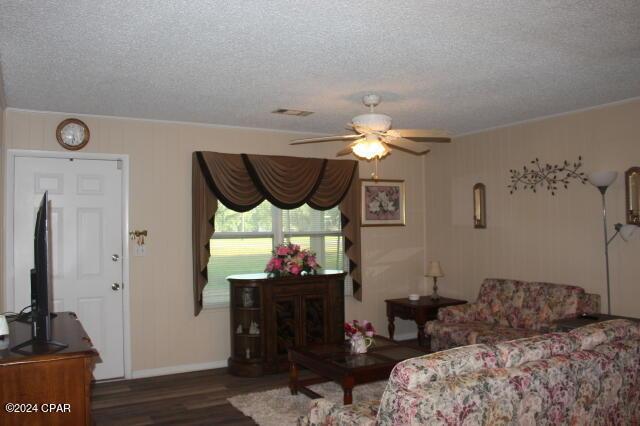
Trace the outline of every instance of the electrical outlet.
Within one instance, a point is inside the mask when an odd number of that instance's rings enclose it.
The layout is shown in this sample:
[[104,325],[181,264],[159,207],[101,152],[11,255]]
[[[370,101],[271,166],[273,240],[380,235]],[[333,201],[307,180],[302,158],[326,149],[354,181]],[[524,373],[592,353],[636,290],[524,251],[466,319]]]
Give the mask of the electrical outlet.
[[142,257],[146,256],[146,249],[145,245],[137,245],[136,243],[134,251],[134,256],[138,257]]

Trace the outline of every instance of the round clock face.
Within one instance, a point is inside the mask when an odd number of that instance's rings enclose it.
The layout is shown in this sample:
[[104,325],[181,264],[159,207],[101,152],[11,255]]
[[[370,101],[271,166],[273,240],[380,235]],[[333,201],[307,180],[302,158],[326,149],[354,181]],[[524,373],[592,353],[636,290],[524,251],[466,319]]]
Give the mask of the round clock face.
[[64,144],[75,147],[79,145],[84,141],[85,135],[85,130],[82,126],[75,123],[68,123],[61,131],[61,136],[63,140]]
[[84,147],[88,143],[90,135],[89,130],[85,123],[77,119],[66,119],[59,124],[56,134],[57,139],[61,146],[70,150],[78,150]]

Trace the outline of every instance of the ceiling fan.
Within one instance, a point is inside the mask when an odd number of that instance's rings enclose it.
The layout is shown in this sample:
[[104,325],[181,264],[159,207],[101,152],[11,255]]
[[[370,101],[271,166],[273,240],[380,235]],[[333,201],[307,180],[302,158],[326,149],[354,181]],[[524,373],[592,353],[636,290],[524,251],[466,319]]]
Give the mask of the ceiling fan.
[[337,156],[346,155],[352,153],[358,157],[369,160],[382,158],[391,152],[391,147],[416,155],[423,155],[430,151],[430,146],[427,142],[442,142],[447,143],[452,140],[446,131],[438,130],[408,129],[391,129],[391,119],[388,115],[375,113],[374,109],[381,101],[380,96],[373,94],[363,96],[362,103],[369,108],[371,112],[353,117],[346,127],[356,133],[354,134],[292,140],[291,145],[336,141],[352,141],[348,146],[338,152]]

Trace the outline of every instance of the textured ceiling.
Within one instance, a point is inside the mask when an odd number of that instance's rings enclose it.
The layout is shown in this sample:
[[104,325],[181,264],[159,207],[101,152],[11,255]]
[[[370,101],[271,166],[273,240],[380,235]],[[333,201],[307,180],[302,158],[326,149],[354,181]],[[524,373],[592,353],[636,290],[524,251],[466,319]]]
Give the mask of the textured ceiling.
[[[354,115],[365,111],[358,98],[368,91],[380,93],[384,99],[379,111],[393,115],[395,127],[439,127],[458,134],[633,97],[640,96],[640,0],[533,1],[529,0],[389,1],[295,1],[273,0],[205,1],[111,0],[95,1],[0,0],[0,57],[7,103],[10,107],[330,133],[342,133],[344,124]],[[276,116],[269,111],[281,107],[315,111],[310,117]]]

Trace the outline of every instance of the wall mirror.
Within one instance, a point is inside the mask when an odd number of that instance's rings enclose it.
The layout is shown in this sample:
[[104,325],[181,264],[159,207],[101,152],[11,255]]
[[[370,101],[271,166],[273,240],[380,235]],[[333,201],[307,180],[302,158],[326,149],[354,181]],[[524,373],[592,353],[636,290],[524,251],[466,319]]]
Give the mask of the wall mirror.
[[632,167],[625,172],[626,202],[626,209],[627,223],[629,224],[640,225],[640,167]]
[[476,183],[473,188],[474,215],[474,228],[486,228],[486,189],[484,183]]

